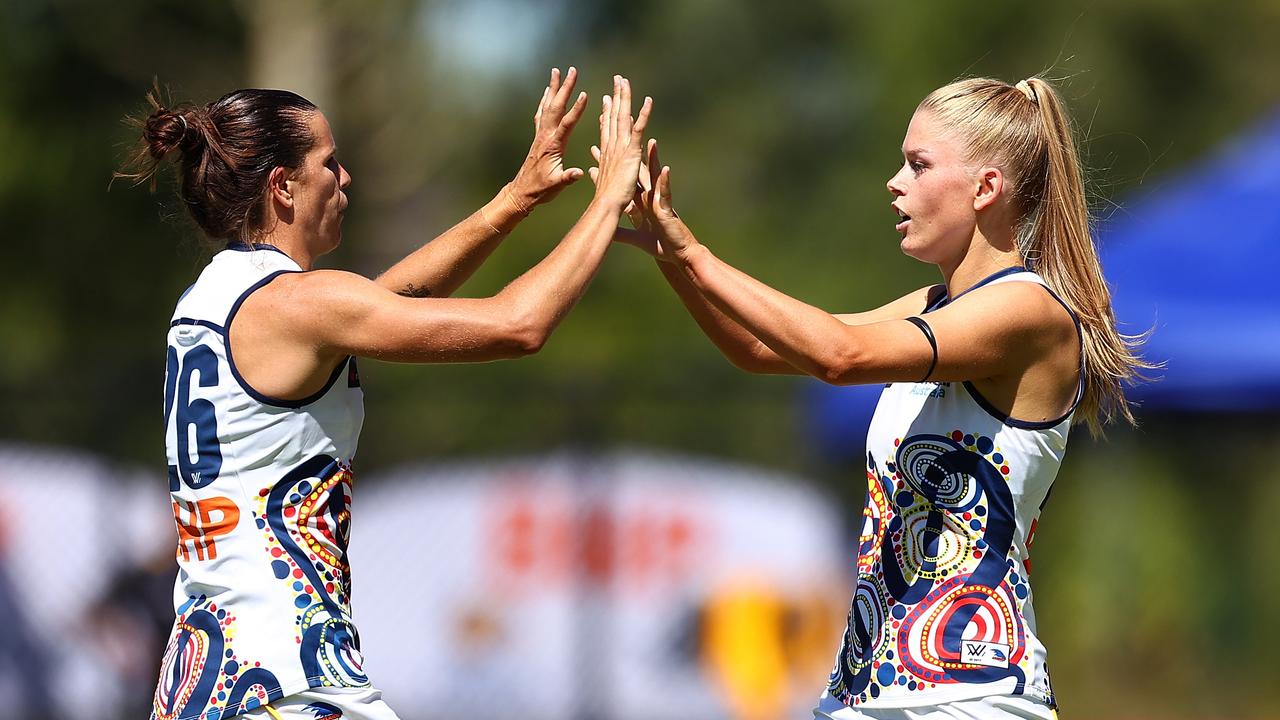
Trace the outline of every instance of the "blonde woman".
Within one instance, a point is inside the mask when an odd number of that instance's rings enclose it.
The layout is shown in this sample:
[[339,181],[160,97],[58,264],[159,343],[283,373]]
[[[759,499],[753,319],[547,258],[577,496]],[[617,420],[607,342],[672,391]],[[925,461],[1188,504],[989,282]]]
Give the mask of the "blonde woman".
[[669,168],[659,165],[655,140],[648,143],[648,167],[629,213],[638,231],[619,230],[619,239],[649,250],[695,320],[732,363],[749,372],[807,374],[835,384],[886,384],[867,436],[867,493],[858,559],[856,588],[841,649],[814,716],[836,720],[868,718],[1054,718],[1056,703],[1032,608],[1029,550],[1039,513],[1065,454],[1070,425],[1084,422],[1094,432],[1114,417],[1133,422],[1121,386],[1147,366],[1135,353],[1141,340],[1119,334],[1090,235],[1080,166],[1069,121],[1056,90],[1041,78],[1011,84],[989,79],[967,79],[937,89],[919,104],[906,131],[903,165],[887,184],[904,254],[937,266],[944,281],[865,312],[837,316],[785,295],[725,263],[697,239],[672,208]]

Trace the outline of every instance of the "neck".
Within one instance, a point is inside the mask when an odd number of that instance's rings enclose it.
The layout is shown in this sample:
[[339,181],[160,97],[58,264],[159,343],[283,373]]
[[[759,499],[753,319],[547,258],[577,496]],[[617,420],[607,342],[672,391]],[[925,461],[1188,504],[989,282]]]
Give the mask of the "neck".
[[949,297],[954,297],[972,287],[983,279],[994,273],[1006,268],[1022,265],[1023,261],[1014,241],[1012,228],[998,234],[984,232],[982,227],[975,228],[971,243],[964,255],[951,265],[938,265],[943,275]]
[[292,232],[294,226],[280,222],[275,222],[271,230],[256,235],[251,238],[250,242],[270,245],[278,249],[290,257],[302,270],[307,271],[312,269],[315,257],[307,247],[298,233]]

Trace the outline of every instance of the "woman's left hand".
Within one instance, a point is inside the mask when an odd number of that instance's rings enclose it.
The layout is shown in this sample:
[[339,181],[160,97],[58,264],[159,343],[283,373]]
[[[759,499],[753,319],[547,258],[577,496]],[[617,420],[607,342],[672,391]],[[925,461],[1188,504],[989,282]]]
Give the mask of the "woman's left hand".
[[581,92],[571,106],[565,107],[577,80],[576,68],[570,67],[562,82],[559,69],[552,69],[549,81],[534,116],[535,135],[527,157],[508,188],[510,201],[521,214],[526,214],[536,205],[550,201],[566,187],[584,176],[582,168],[564,168],[565,149],[570,135],[585,109],[588,95]]
[[[641,167],[633,199],[624,210],[635,230],[620,228],[615,237],[618,241],[638,247],[662,261],[675,262],[682,260],[699,243],[678,215],[671,203],[670,167],[661,165],[658,156],[657,139],[649,139],[646,148],[646,158]],[[600,150],[593,145],[591,151],[594,158],[599,162]],[[596,168],[590,168],[594,182]]]

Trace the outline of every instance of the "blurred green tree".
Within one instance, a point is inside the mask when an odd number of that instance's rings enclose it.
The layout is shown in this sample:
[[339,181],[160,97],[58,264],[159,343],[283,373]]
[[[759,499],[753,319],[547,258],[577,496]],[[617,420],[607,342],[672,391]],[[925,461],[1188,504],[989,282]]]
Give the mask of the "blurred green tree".
[[[932,270],[900,256],[883,183],[900,162],[900,138],[919,98],[957,75],[982,74],[1013,80],[1041,72],[1060,80],[1077,118],[1099,215],[1124,212],[1124,202],[1159,187],[1161,178],[1277,105],[1280,7],[1274,0],[1205,4],[1188,0],[1035,4],[1005,0],[974,4],[815,0],[803,3],[444,0],[233,2],[19,0],[0,4],[0,211],[7,237],[0,245],[0,338],[0,438],[77,447],[159,468],[163,335],[174,302],[208,256],[164,176],[156,195],[107,181],[136,135],[122,123],[157,76],[177,100],[206,102],[245,84],[284,84],[322,101],[354,180],[345,244],[328,263],[371,275],[474,209],[511,177],[528,146],[531,116],[549,67],[577,65],[594,104],[618,71],[656,101],[653,129],[671,166],[681,214],[717,253],[781,289],[834,312],[866,308],[936,279]],[[1277,419],[1153,418],[1149,430],[1094,447],[1080,434],[1041,533],[1037,588],[1063,695],[1081,718],[1121,712],[1163,717],[1244,717],[1276,703],[1274,574],[1264,571],[1279,549],[1268,524],[1280,479],[1272,468]],[[823,466],[807,443],[796,392],[809,380],[750,377],[731,368],[697,332],[646,257],[618,247],[582,302],[539,356],[519,362],[472,366],[414,367],[367,363],[362,367],[370,409],[360,458],[365,469],[426,457],[533,452],[568,444],[657,446],[805,471],[826,479],[855,514],[862,498],[861,468]],[[490,294],[544,255],[586,205],[591,190],[585,181],[534,213],[462,293]],[[588,120],[576,132],[577,163],[586,166],[595,126]],[[1112,507],[1132,510],[1119,525]]]

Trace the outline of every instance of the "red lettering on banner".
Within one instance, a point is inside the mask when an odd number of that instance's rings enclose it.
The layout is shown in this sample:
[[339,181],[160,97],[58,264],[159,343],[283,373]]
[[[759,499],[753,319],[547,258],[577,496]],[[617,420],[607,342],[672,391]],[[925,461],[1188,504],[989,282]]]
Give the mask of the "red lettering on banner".
[[225,497],[216,497],[194,502],[184,501],[174,501],[172,505],[179,537],[177,554],[184,560],[190,560],[193,552],[197,560],[211,560],[217,557],[215,538],[229,534],[238,525],[239,511],[233,500]]
[[597,586],[620,586],[635,590],[654,589],[667,583],[681,583],[697,570],[697,558],[707,542],[696,516],[668,506],[643,506],[618,509],[596,504],[577,507],[551,499],[540,501],[508,492],[496,503],[487,532],[493,567],[503,585],[550,588],[583,580]]

